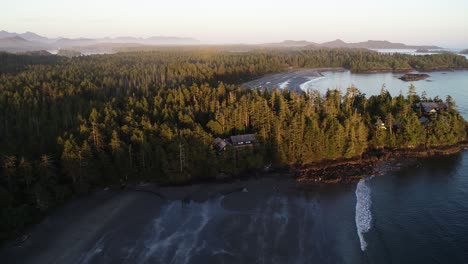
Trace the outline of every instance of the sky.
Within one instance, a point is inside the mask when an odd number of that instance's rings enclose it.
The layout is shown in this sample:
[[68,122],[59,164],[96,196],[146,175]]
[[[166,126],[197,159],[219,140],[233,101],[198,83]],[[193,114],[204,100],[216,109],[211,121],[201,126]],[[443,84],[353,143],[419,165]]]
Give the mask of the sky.
[[133,36],[137,37],[166,36],[193,37],[204,43],[255,43],[276,42],[288,39],[321,42],[339,39],[349,42],[355,42],[369,40],[386,40],[411,44],[432,44],[452,48],[468,48],[468,0],[389,0],[385,1],[373,0],[308,0],[233,0],[229,1],[223,0],[134,0],[130,1],[118,0],[82,0],[78,1],[58,0],[2,0],[0,15],[0,30],[21,33],[30,31],[49,37],[102,37]]

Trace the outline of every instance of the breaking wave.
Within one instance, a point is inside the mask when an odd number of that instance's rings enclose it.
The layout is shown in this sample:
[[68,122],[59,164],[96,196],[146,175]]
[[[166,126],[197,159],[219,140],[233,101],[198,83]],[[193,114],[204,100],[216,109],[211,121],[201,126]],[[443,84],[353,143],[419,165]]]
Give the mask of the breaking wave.
[[303,83],[299,85],[300,89],[305,91],[311,88],[312,88],[313,83],[317,81],[326,78],[323,76],[321,77],[309,77],[309,79],[308,81]]
[[371,207],[371,192],[370,188],[367,184],[368,179],[362,179],[357,183],[356,194],[357,201],[356,206],[356,214],[355,218],[357,230],[360,241],[361,250],[364,251],[366,250],[367,244],[364,237],[364,233],[366,233],[370,230],[372,222],[372,217],[370,209]]
[[286,81],[279,84],[279,88],[282,89],[283,89],[287,88],[290,83],[290,80],[289,79],[287,80]]

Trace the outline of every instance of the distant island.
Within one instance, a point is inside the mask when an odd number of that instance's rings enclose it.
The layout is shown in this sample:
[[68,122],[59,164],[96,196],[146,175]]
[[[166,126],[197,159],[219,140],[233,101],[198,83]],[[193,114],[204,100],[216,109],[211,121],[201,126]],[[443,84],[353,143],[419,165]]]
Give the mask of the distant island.
[[320,44],[320,46],[324,47],[335,48],[354,48],[377,49],[442,49],[441,47],[429,45],[408,45],[401,43],[393,43],[388,41],[370,40],[364,42],[354,43],[347,43],[339,39],[337,40]]
[[427,74],[406,74],[398,78],[400,79],[404,81],[410,82],[408,81],[414,81],[423,80],[429,77],[431,77]]
[[468,54],[468,49],[466,49],[461,51],[460,50],[460,54]]
[[428,49],[417,49],[416,52],[419,53],[429,53],[432,52]]
[[260,46],[265,47],[298,47],[321,48],[335,48],[358,49],[418,49],[422,50],[437,49],[443,49],[437,46],[431,45],[408,45],[401,43],[393,43],[388,41],[370,40],[364,42],[352,43],[347,43],[342,40],[338,39],[333,41],[328,42],[320,43],[311,42],[303,40],[298,41],[292,40],[286,40],[282,42],[274,43],[270,43],[260,44]]
[[58,56],[73,57],[83,56],[82,55],[82,53],[78,51],[72,50],[70,50],[60,49],[57,53]]
[[452,52],[447,50],[443,50],[437,49],[438,50],[424,49],[418,49],[417,48],[416,53],[430,53],[443,54],[454,53]]

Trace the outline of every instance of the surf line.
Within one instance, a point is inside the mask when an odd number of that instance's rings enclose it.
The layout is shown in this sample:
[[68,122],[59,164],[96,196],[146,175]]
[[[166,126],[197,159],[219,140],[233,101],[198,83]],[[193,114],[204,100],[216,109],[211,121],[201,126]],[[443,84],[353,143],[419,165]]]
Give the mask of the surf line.
[[365,239],[364,234],[368,232],[371,228],[372,224],[371,203],[371,190],[368,183],[372,177],[368,178],[362,179],[358,182],[356,189],[356,192],[355,192],[357,200],[356,207],[356,214],[355,218],[358,236],[359,236],[361,250],[364,252],[367,247],[367,243]]

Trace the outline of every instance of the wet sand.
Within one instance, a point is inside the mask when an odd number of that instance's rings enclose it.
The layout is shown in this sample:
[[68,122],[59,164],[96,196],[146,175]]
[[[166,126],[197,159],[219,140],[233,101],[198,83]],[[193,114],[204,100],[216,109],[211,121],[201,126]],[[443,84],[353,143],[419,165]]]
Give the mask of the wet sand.
[[[118,243],[122,245],[131,241],[135,233],[141,231],[142,226],[156,213],[163,203],[147,194],[138,194],[125,192],[107,191],[102,190],[84,198],[77,199],[69,203],[65,207],[58,209],[36,226],[27,234],[28,239],[22,243],[14,242],[6,245],[0,252],[1,263],[86,263],[90,253],[97,253],[97,249],[93,245],[111,231],[118,229],[121,234]],[[144,205],[150,205],[156,211],[141,210]]]
[[[230,212],[242,213],[261,208],[264,200],[274,196],[283,196],[296,191],[297,182],[277,176],[226,183],[201,184],[182,187],[160,187],[151,184],[141,185],[128,190],[101,190],[87,197],[76,199],[54,212],[29,232],[27,240],[21,243],[14,241],[6,245],[0,251],[1,263],[165,263],[170,260],[176,263],[187,263],[178,258],[182,256],[187,260],[195,258],[196,254],[190,253],[175,252],[170,249],[183,240],[193,240],[190,245],[185,245],[186,250],[196,250],[191,247],[200,246],[196,236],[201,235],[192,232],[202,232],[211,218]],[[147,234],[154,231],[155,220],[165,221],[157,232],[166,230],[171,239]],[[157,252],[164,252],[167,256],[159,258]],[[153,249],[148,243],[158,245]],[[214,257],[210,255],[201,259],[209,259]],[[214,235],[219,231],[212,231]],[[185,217],[188,222],[184,223]]]

